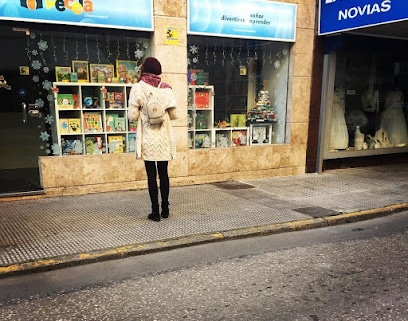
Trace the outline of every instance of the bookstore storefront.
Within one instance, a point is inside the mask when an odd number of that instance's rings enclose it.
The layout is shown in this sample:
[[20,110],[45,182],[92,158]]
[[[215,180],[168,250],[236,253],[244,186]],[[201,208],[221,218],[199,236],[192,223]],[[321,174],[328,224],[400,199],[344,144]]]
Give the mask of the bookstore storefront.
[[[19,72],[3,73],[14,94],[13,108],[21,110],[20,88],[33,94],[27,100],[27,124],[33,124],[30,136],[34,142],[29,144],[37,154],[32,155],[33,165],[22,164],[19,168],[34,167],[37,171],[37,183],[48,196],[70,195],[146,188],[146,176],[143,162],[134,158],[133,147],[135,125],[127,121],[127,99],[133,80],[132,72],[147,55],[154,55],[161,61],[163,68],[163,80],[171,84],[174,89],[180,116],[173,124],[177,147],[177,158],[168,164],[172,186],[288,175],[305,174],[305,168],[311,89],[314,43],[309,40],[315,36],[314,25],[315,1],[299,4],[266,0],[244,1],[220,0],[213,3],[191,0],[174,5],[172,1],[145,1],[146,5],[129,10],[135,3],[129,0],[121,0],[129,5],[114,5],[127,11],[122,14],[117,13],[117,24],[121,26],[131,13],[133,27],[95,24],[87,25],[47,21],[23,24],[10,18],[21,33],[21,56],[14,66]],[[93,10],[108,10],[88,17],[110,17],[109,5],[101,0],[93,0]],[[19,158],[18,152],[28,155],[22,148],[9,149]],[[13,77],[28,81],[24,88]],[[30,14],[44,12],[39,9],[28,9]],[[53,13],[50,20],[55,19],[55,8],[49,8]],[[11,160],[7,168],[17,169]],[[65,19],[71,13],[64,11]]]
[[392,5],[387,1],[383,1],[377,5],[382,10],[376,15],[368,15],[366,20],[347,22],[333,24],[333,13],[342,16],[352,14],[354,9],[349,2],[340,2],[336,4],[321,4],[320,35],[330,35],[325,38],[325,62],[322,112],[321,145],[319,171],[325,161],[346,158],[373,157],[380,155],[399,154],[408,152],[408,102],[408,34],[402,35],[399,30],[404,30],[403,22],[394,22],[392,28],[387,27],[387,23],[397,20],[408,18],[401,6],[407,5],[401,1],[393,1]]
[[[57,3],[53,6],[37,1],[17,4],[13,1],[6,1],[0,7],[0,39],[2,46],[0,57],[0,149],[2,156],[0,160],[0,194],[5,195],[43,193],[39,163],[39,158],[49,156],[96,154],[109,153],[120,147],[131,151],[133,128],[126,126],[126,96],[135,80],[137,66],[151,51],[151,33],[153,26],[152,1],[145,1],[145,10],[136,9],[136,5],[130,4],[135,13],[111,13],[108,5],[102,5],[95,1],[75,2],[68,7]],[[107,134],[103,129],[102,116],[109,118],[112,134]],[[83,129],[84,120],[93,118],[93,128]]]

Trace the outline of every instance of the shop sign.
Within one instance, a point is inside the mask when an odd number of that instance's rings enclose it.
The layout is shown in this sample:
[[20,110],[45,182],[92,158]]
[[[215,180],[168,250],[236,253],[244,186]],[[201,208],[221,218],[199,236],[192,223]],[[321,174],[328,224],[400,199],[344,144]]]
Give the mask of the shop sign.
[[214,1],[208,0],[188,0],[188,33],[191,34],[253,39],[275,40],[291,42],[295,42],[297,4],[292,4],[268,1],[254,0],[218,0]]
[[149,31],[153,31],[153,0],[117,0],[113,1],[101,0],[0,0],[0,20],[7,20],[41,22],[59,24],[87,26]]
[[408,20],[407,0],[320,0],[319,9],[319,35],[328,34],[382,24],[404,20]]

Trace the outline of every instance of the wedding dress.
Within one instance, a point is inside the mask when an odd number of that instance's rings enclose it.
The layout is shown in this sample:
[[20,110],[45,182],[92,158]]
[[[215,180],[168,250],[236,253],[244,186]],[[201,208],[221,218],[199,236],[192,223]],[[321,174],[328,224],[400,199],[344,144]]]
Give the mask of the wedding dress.
[[345,93],[343,89],[338,89],[334,91],[333,99],[333,103],[332,105],[333,109],[332,120],[330,130],[329,150],[340,150],[348,148],[349,138],[347,126],[345,119]]

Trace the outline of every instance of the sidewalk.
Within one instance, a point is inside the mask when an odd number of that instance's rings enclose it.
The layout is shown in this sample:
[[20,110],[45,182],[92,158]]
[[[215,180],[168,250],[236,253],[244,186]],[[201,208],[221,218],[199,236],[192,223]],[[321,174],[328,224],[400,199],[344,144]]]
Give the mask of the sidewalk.
[[377,217],[408,209],[408,163],[381,166],[332,170],[319,174],[272,178],[177,187],[172,187],[170,194],[170,218],[155,222],[148,220],[146,215],[151,211],[147,190],[127,191],[31,200],[0,202],[0,278],[18,274],[49,270],[70,266],[149,253],[208,242],[321,227]]

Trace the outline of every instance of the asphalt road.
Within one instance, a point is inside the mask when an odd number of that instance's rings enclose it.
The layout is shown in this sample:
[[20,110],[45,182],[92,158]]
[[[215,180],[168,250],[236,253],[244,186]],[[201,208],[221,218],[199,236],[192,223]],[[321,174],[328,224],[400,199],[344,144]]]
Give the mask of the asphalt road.
[[402,212],[387,217],[338,226],[209,244],[124,259],[29,275],[18,276],[0,280],[0,320],[45,320],[208,320],[276,320],[280,321],[367,320],[408,320],[408,212]]

